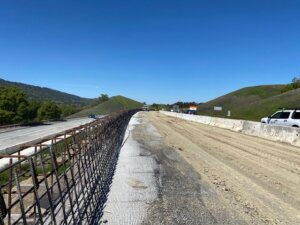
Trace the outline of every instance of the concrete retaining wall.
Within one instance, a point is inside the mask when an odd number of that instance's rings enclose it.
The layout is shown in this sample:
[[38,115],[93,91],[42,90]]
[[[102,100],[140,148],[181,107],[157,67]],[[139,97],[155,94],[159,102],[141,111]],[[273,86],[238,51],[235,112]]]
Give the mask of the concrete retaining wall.
[[300,129],[298,128],[287,127],[267,125],[256,122],[241,120],[230,119],[213,117],[206,116],[192,115],[170,112],[164,111],[159,111],[166,115],[183,119],[200,123],[222,128],[227,129],[234,131],[243,133],[248,135],[255,136],[270,140],[286,143],[296,146],[300,147]]

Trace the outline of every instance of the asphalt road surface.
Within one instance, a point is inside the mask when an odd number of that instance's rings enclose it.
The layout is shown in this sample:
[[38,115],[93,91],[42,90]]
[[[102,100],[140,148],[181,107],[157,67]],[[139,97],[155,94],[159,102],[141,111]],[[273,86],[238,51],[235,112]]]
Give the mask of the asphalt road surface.
[[128,137],[121,152],[119,161],[102,222],[109,224],[220,224],[274,224],[291,225],[300,224],[300,149],[292,146],[245,135],[227,130],[178,119],[154,112],[140,112],[131,121]]
[[72,119],[65,121],[52,123],[48,125],[43,125],[31,127],[22,127],[15,129],[9,129],[5,131],[0,133],[0,151],[6,148],[21,144],[52,135],[72,128],[85,124],[94,120],[90,118],[78,118],[76,119]]

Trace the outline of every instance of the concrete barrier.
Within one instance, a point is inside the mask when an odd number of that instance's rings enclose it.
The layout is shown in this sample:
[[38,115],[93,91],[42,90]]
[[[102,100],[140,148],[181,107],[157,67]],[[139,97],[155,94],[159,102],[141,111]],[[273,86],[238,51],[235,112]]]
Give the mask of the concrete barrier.
[[166,115],[186,120],[200,123],[213,126],[230,130],[243,133],[248,135],[255,136],[270,140],[286,143],[296,146],[300,147],[300,129],[298,128],[269,125],[268,125],[257,122],[242,120],[230,119],[213,117],[196,115],[192,115],[163,111],[159,111]]

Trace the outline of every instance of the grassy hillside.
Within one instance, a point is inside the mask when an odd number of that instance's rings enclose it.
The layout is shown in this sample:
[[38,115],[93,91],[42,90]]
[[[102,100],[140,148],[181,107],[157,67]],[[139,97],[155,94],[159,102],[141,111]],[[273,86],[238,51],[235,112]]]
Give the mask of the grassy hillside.
[[87,116],[92,114],[97,115],[102,115],[107,114],[121,110],[140,108],[141,108],[143,104],[134,100],[121,96],[116,96],[112,97],[107,101],[90,108],[81,111],[77,113],[72,115],[71,117],[82,117]]
[[[230,110],[233,118],[255,120],[259,120],[260,118],[271,114],[275,111],[280,107],[293,107],[300,106],[300,91],[299,89],[287,92],[282,94],[281,91],[286,85],[267,85],[263,86],[248,87],[241,89],[218,98],[201,105],[197,113],[206,115],[226,117],[228,109]],[[214,106],[223,106],[223,112],[215,112],[213,109]]]
[[93,100],[91,99],[86,98],[82,98],[78,96],[66,93],[48,88],[25,84],[17,82],[13,82],[4,80],[0,78],[0,88],[4,86],[15,86],[23,90],[30,100],[44,101],[49,100],[59,103],[73,104],[74,105],[83,106],[91,104]]
[[275,111],[279,108],[291,108],[295,107],[300,108],[300,89],[295,89],[297,90],[293,90],[268,98],[264,99],[260,101],[251,103],[246,107],[243,108],[239,113],[240,113],[240,117],[247,119],[259,119],[265,116],[271,115]]

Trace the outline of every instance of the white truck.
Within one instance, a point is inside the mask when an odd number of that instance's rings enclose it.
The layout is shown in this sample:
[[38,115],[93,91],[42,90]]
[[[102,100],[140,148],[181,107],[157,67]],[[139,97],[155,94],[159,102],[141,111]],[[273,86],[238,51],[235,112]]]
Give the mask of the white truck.
[[261,123],[275,125],[281,126],[298,127],[299,129],[300,125],[300,109],[284,109],[280,111],[278,111],[271,116],[267,117],[261,119]]

